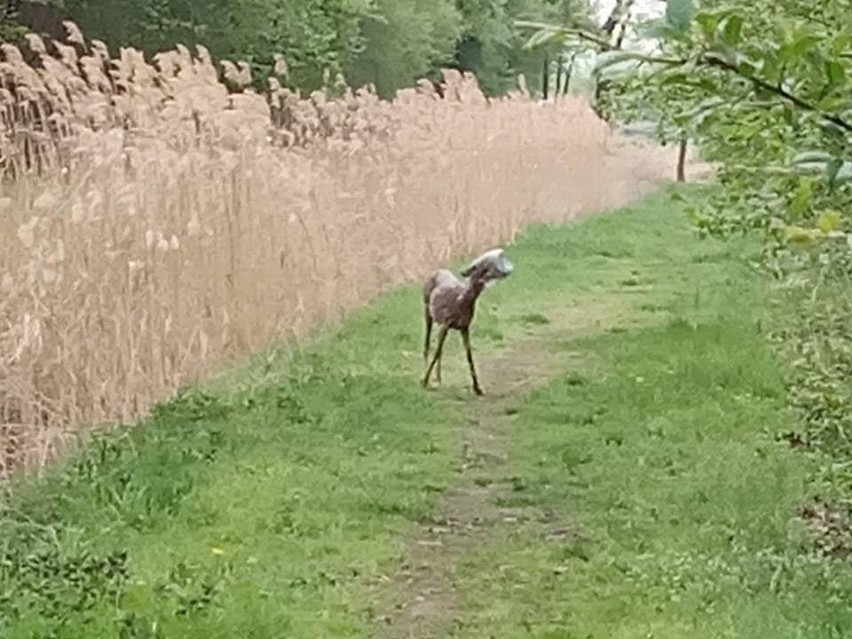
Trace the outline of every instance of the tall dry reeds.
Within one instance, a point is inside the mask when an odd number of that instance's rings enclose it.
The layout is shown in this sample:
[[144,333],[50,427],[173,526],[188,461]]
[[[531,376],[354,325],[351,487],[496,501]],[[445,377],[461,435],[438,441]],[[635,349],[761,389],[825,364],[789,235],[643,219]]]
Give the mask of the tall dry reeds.
[[321,92],[303,99],[273,83],[268,93],[229,93],[203,49],[194,55],[184,48],[161,54],[150,64],[135,50],[123,50],[113,59],[99,42],[88,46],[73,27],[69,44],[47,43],[32,37],[25,51],[4,45],[0,65],[0,160],[6,171],[0,210],[0,474],[14,467],[38,468],[66,446],[70,435],[83,425],[135,420],[153,404],[213,366],[277,340],[298,336],[317,323],[334,320],[386,288],[415,279],[454,256],[506,241],[528,222],[561,220],[621,204],[651,189],[671,172],[671,155],[619,139],[582,101],[567,98],[543,104],[521,92],[487,101],[472,78],[447,72],[441,96],[427,82],[384,103],[368,90],[333,97]]

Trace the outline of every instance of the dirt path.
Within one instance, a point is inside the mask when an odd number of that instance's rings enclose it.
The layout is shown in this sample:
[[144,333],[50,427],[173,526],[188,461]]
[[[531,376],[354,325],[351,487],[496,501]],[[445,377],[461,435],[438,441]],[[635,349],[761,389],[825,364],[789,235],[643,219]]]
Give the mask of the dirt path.
[[[409,545],[403,563],[379,588],[376,599],[382,603],[378,610],[376,636],[391,639],[448,637],[463,624],[462,607],[456,587],[456,572],[460,562],[468,553],[487,541],[497,527],[517,525],[522,522],[539,522],[543,536],[557,539],[574,534],[569,522],[556,521],[551,513],[500,505],[514,490],[506,467],[516,406],[531,391],[578,364],[578,354],[567,348],[566,340],[615,325],[618,321],[617,302],[610,300],[598,307],[586,305],[562,311],[546,325],[537,327],[534,333],[507,349],[477,359],[486,395],[481,398],[462,396],[465,406],[457,480],[445,495],[434,519],[424,524],[417,538]],[[447,374],[446,360],[459,355],[452,348],[445,358],[445,387],[434,391],[448,396],[447,383],[458,386],[466,369]]]

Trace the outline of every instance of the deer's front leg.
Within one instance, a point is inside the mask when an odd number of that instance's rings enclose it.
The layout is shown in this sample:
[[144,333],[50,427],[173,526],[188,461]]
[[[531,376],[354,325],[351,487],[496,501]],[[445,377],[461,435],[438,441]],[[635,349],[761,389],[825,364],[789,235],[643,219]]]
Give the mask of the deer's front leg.
[[484,394],[479,384],[474,363],[470,341],[469,328],[466,328],[461,330],[462,337],[466,353],[466,357],[468,362],[473,384],[473,390],[475,394],[480,396]]

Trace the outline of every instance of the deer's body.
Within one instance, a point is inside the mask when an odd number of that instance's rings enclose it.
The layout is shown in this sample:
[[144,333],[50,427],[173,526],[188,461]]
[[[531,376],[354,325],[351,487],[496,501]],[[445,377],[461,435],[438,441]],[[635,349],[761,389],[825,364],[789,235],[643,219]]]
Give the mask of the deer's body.
[[[458,330],[462,335],[475,393],[481,395],[482,391],[479,385],[471,351],[469,329],[474,316],[476,301],[489,282],[507,277],[514,268],[501,249],[495,249],[484,254],[475,260],[462,274],[468,280],[462,281],[447,269],[439,269],[427,279],[423,289],[424,315],[426,331],[424,350],[424,358],[427,368],[422,384],[427,387],[431,372],[435,367],[437,381],[441,381],[440,366],[444,342],[449,330]],[[429,351],[432,327],[435,322],[440,326],[436,350],[434,358],[429,363]]]
[[484,282],[477,286],[472,286],[470,282],[465,283],[448,270],[442,269],[432,275],[427,281],[424,287],[424,303],[431,320],[441,325],[445,325],[452,329],[459,330],[470,326],[474,315],[476,301],[479,295],[484,288]]

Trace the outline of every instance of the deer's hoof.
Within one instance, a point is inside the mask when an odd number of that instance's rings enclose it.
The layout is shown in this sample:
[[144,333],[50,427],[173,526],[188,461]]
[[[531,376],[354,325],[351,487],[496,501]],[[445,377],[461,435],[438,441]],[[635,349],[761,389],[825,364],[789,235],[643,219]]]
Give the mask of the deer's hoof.
[[473,388],[473,392],[478,396],[482,396],[485,394],[484,393],[480,387],[476,386]]

